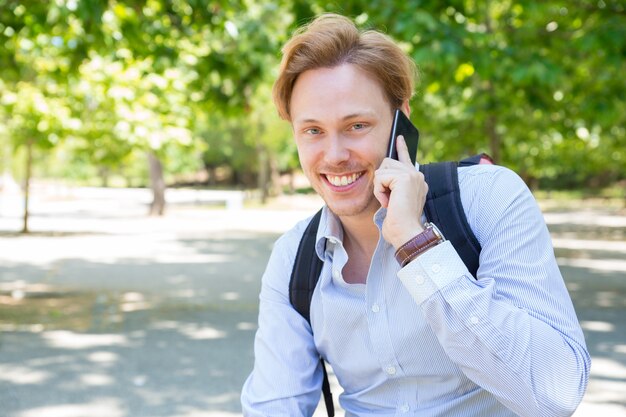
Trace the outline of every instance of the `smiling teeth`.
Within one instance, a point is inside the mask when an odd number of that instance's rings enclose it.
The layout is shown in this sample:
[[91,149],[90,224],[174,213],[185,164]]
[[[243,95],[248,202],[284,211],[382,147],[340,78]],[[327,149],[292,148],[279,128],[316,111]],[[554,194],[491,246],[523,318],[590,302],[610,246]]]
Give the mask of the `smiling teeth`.
[[335,186],[346,186],[353,183],[357,179],[359,178],[361,174],[357,173],[347,176],[333,176],[327,175],[327,178],[330,183]]

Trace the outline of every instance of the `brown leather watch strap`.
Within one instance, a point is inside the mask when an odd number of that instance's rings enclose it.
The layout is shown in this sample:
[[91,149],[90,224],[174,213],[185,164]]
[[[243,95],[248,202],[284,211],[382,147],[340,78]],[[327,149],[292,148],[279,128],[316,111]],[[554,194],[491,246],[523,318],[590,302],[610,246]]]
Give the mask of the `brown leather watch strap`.
[[402,267],[403,267],[422,253],[444,241],[443,237],[437,228],[432,223],[427,223],[424,230],[399,248],[398,249],[395,254],[396,259]]

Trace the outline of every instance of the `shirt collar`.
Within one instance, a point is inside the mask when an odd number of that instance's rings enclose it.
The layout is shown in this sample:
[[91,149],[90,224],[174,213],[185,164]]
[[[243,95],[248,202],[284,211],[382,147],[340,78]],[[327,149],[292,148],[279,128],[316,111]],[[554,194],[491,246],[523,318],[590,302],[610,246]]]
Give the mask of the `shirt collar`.
[[327,239],[334,243],[341,242],[343,239],[343,229],[339,218],[325,205],[322,210],[322,214],[316,236],[316,253],[321,260],[325,259],[324,255]]
[[[321,260],[325,259],[324,255],[326,248],[326,242],[330,241],[336,244],[343,241],[343,228],[340,219],[325,205],[322,209],[322,214],[320,220],[320,224],[317,231],[316,238],[316,244],[315,249],[318,256]],[[381,207],[374,215],[373,220],[379,229],[382,230],[382,224],[386,216],[386,208]]]

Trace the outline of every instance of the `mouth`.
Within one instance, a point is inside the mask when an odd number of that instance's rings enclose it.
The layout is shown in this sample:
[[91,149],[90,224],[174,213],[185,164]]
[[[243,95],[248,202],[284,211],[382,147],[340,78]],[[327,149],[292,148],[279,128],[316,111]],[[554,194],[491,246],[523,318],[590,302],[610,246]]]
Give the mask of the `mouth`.
[[347,187],[355,182],[363,175],[364,171],[345,175],[340,175],[322,174],[330,184],[336,187]]

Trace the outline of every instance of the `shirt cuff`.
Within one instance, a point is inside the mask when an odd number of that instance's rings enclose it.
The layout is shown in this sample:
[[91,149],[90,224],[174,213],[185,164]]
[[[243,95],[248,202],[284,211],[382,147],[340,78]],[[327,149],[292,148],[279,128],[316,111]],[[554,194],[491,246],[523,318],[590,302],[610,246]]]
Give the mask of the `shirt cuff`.
[[421,254],[399,271],[397,275],[409,293],[418,305],[422,304],[426,300],[432,295],[449,284],[461,278],[471,276],[465,265],[450,242],[446,241]]

